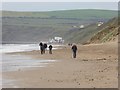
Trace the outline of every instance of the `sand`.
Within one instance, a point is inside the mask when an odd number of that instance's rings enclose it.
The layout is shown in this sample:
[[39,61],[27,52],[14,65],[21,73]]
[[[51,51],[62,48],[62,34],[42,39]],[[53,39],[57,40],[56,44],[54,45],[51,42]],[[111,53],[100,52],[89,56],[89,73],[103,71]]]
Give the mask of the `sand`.
[[117,42],[112,42],[108,43],[102,44],[80,45],[76,45],[78,46],[77,58],[72,58],[72,56],[71,47],[66,45],[67,46],[60,47],[61,49],[54,50],[52,55],[47,52],[43,55],[41,55],[39,50],[37,50],[24,52],[8,53],[11,54],[18,54],[28,56],[34,59],[41,60],[57,60],[57,61],[48,65],[47,67],[31,69],[27,70],[23,70],[8,72],[4,72],[3,75],[6,78],[16,80],[16,85],[21,88],[117,88],[118,86],[118,51]]

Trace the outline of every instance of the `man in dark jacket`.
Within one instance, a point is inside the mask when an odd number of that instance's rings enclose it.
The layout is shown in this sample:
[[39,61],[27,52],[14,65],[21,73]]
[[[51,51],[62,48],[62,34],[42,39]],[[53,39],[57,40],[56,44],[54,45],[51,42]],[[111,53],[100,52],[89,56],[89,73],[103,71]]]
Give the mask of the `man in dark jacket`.
[[53,48],[51,44],[49,47],[49,54],[52,54],[52,48]]
[[47,48],[47,44],[46,43],[43,45],[44,47],[43,53],[45,53],[45,51]]
[[78,46],[74,45],[72,47],[73,54],[73,58],[76,58],[77,47]]
[[41,54],[43,54],[44,48],[42,41],[39,45],[40,46]]

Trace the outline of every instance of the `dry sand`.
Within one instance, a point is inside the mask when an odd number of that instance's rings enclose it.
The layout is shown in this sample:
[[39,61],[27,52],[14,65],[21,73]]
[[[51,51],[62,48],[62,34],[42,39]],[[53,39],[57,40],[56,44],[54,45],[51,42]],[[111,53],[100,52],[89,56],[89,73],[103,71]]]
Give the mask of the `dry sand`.
[[51,64],[50,63],[47,67],[41,68],[31,69],[24,71],[26,70],[22,70],[11,72],[9,72],[3,73],[4,77],[10,79],[17,80],[16,84],[20,87],[23,88],[117,88],[118,86],[118,51],[117,43],[115,42],[111,42],[111,43],[91,45],[78,45],[77,59],[73,59],[72,56],[71,47],[67,46],[63,46],[62,49],[54,50],[52,55],[48,54],[48,52],[45,53],[47,54],[41,55],[39,49],[38,51],[36,50],[27,52],[23,52],[13,53],[11,54],[15,54],[26,55],[31,57],[34,59],[42,60],[41,59],[57,60],[58,61]]

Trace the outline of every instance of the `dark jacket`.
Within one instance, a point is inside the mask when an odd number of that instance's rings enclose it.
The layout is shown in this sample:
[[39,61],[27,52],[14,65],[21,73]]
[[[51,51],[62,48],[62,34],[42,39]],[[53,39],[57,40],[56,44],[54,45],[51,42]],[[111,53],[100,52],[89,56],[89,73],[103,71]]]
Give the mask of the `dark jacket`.
[[43,43],[40,43],[39,46],[43,46]]
[[50,45],[49,48],[49,50],[52,50],[52,45]]
[[47,48],[47,44],[44,44],[44,48]]
[[77,51],[77,47],[78,46],[74,45],[72,47],[73,52],[76,52]]

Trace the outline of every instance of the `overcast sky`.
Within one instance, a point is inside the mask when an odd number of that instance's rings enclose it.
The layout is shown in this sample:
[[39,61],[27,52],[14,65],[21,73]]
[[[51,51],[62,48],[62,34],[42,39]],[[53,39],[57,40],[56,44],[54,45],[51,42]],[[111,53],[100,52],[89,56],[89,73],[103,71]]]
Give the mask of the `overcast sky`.
[[119,0],[0,0],[3,2],[119,2]]
[[97,9],[112,10],[117,10],[118,8],[118,3],[116,2],[2,2],[2,10],[17,11],[49,11],[60,10],[64,10],[79,9]]

